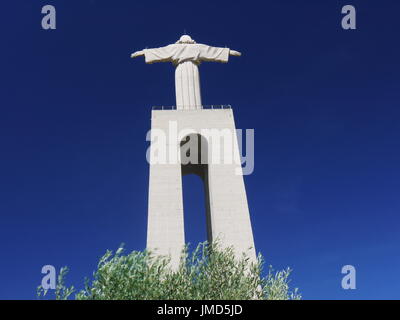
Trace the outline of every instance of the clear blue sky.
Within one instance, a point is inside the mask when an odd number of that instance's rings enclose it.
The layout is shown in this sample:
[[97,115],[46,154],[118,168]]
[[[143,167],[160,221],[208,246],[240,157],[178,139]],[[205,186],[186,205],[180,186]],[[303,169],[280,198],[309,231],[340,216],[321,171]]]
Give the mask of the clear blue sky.
[[[399,253],[400,201],[400,83],[399,2],[371,0],[326,1],[310,0],[168,2],[164,1],[51,1],[14,0],[2,3],[0,95],[0,299],[32,299],[42,276],[40,267],[49,263],[59,268],[67,264],[71,270],[67,283],[81,286],[84,276],[90,276],[102,254],[124,242],[129,250],[145,248],[146,234],[148,174],[146,133],[150,126],[151,105],[174,105],[174,70],[171,64],[146,65],[142,59],[130,60],[129,53],[147,47],[162,46],[176,41],[185,30],[198,42],[243,51],[243,57],[233,59],[227,64],[204,63],[200,66],[203,104],[232,104],[238,128],[255,128],[255,172],[245,178],[256,247],[275,268],[293,267],[292,284],[298,286],[306,299],[400,299]],[[191,190],[185,193],[186,224],[190,243],[205,239],[205,222],[201,184],[197,177],[186,177],[184,183]],[[57,31],[41,30],[41,6],[52,3],[57,8]],[[351,3],[357,8],[357,31],[344,31],[341,27],[341,7]],[[348,263],[357,268],[357,290],[341,290],[341,267]]]

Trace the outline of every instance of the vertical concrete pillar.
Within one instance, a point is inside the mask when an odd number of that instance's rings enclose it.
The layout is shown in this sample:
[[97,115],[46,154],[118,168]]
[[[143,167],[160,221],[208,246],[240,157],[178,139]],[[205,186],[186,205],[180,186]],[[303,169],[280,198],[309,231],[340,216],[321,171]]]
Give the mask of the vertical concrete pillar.
[[[255,262],[256,256],[252,230],[243,176],[237,173],[241,171],[241,163],[227,163],[223,160],[215,164],[212,158],[218,150],[223,154],[222,146],[206,133],[215,130],[231,132],[233,151],[239,154],[235,125],[232,110],[228,109],[201,109],[199,110],[152,110],[152,130],[159,130],[165,133],[165,145],[167,150],[176,150],[179,154],[179,148],[182,138],[179,134],[183,132],[187,135],[191,132],[200,135],[207,141],[208,155],[207,167],[199,167],[198,171],[205,183],[205,189],[207,202],[206,206],[208,219],[207,225],[208,237],[212,242],[217,238],[222,246],[233,246],[238,255],[244,252]],[[182,172],[188,171],[183,169],[180,162],[170,163],[150,163],[147,248],[160,254],[171,254],[171,264],[175,269],[178,265],[185,239],[184,230],[184,212],[182,194]],[[151,148],[156,147],[155,141],[151,143]],[[176,127],[178,135],[172,132]],[[176,157],[170,156],[166,158],[172,160]],[[192,169],[192,173],[196,173],[197,169]],[[159,140],[157,146],[161,146]]]

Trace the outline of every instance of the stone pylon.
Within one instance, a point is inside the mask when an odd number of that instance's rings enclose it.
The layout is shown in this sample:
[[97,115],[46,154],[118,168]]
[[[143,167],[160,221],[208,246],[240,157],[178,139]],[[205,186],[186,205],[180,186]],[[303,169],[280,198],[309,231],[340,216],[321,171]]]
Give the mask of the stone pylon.
[[[182,179],[183,175],[193,173],[198,175],[203,179],[206,203],[206,219],[209,242],[218,239],[222,246],[233,246],[238,254],[246,252],[251,258],[255,259],[254,243],[246,193],[240,163],[226,159],[230,154],[224,155],[224,144],[231,134],[232,139],[226,145],[232,144],[232,151],[236,156],[239,152],[232,109],[202,109],[200,110],[153,110],[151,123],[152,133],[165,132],[165,139],[158,139],[153,135],[150,153],[150,174],[149,187],[147,249],[155,250],[158,254],[171,254],[171,264],[176,267],[185,242]],[[199,153],[196,159],[204,159],[194,164],[190,162],[186,164],[182,164],[183,153],[188,150]],[[173,152],[177,151],[177,156],[167,154],[167,163],[161,163],[160,154],[164,142],[166,150]],[[225,140],[217,138],[223,135]],[[219,152],[218,156],[214,155]]]

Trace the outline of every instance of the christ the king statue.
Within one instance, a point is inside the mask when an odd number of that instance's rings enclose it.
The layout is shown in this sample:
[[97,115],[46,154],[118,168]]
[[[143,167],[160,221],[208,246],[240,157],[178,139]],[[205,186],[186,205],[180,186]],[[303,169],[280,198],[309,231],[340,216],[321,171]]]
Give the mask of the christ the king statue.
[[131,55],[132,58],[144,55],[146,63],[150,64],[156,62],[171,62],[176,66],[175,76],[176,106],[178,110],[189,109],[202,109],[200,86],[200,82],[198,66],[202,61],[220,62],[224,63],[228,62],[229,55],[236,56],[241,56],[240,52],[228,48],[214,47],[202,44],[198,44],[188,35],[183,35],[175,44],[171,44],[164,47],[158,48],[145,49],[136,52]]

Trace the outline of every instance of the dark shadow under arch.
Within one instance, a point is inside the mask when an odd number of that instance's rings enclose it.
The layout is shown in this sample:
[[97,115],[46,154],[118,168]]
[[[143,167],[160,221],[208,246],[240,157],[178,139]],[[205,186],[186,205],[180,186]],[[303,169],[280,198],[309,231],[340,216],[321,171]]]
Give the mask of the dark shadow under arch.
[[[208,143],[206,139],[199,134],[194,133],[184,137],[180,143],[182,177],[190,174],[194,174],[200,177],[203,183],[204,196],[207,237],[207,240],[210,244],[212,241],[211,210],[210,201],[209,178],[208,153]],[[183,198],[188,191],[189,190],[183,190]],[[185,214],[185,207],[184,212]]]

